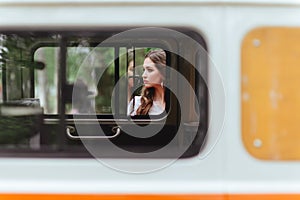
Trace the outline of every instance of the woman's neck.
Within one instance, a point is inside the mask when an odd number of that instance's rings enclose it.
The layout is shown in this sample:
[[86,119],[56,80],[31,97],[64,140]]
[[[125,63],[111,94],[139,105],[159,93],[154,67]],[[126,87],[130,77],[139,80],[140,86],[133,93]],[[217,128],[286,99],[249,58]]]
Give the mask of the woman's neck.
[[165,107],[165,100],[164,96],[165,94],[164,87],[156,87],[155,90],[154,96],[153,100],[159,103],[159,105],[160,103],[162,107]]

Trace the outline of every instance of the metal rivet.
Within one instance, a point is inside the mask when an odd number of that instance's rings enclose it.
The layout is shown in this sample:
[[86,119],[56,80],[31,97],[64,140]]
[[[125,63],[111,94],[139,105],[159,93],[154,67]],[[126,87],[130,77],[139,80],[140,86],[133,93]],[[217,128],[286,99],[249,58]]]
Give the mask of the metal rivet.
[[253,44],[255,47],[259,47],[261,45],[261,41],[259,39],[255,39],[253,40]]
[[254,147],[258,148],[262,146],[262,141],[259,139],[255,139],[253,142]]

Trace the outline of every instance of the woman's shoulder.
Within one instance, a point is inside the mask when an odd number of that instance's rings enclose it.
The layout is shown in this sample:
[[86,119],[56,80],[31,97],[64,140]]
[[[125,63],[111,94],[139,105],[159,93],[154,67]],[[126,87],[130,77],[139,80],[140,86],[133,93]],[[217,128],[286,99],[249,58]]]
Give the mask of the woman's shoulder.
[[132,99],[131,100],[128,105],[127,114],[134,114],[135,116],[135,112],[137,109],[141,104],[141,96],[136,96]]
[[140,102],[141,98],[141,96],[135,96],[135,97],[131,99],[129,104],[132,104],[134,102]]
[[142,96],[136,96],[134,97],[135,101],[139,101],[140,103],[141,97]]

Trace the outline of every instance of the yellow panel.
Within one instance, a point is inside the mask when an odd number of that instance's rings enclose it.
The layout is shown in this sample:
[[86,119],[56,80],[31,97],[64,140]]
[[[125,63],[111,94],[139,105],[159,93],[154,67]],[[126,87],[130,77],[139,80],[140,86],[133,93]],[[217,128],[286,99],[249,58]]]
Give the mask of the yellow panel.
[[266,27],[253,30],[244,38],[242,46],[241,88],[242,122],[242,138],[245,146],[249,153],[259,159],[274,160],[296,160],[300,159],[300,28],[272,27]]

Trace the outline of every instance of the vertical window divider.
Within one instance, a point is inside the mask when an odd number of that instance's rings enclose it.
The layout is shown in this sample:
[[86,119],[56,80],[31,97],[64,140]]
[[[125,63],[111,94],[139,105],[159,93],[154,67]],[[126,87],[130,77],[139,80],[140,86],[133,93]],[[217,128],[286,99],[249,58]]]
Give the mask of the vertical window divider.
[[[129,88],[128,80],[129,80],[128,72],[129,62],[129,55],[128,51],[129,51],[128,47],[126,47],[126,73],[125,71],[126,77],[126,84],[125,82],[127,91]],[[128,90],[126,93],[125,91],[126,99],[126,106],[127,108],[129,103],[128,100],[130,97],[127,96],[129,95]]]
[[119,80],[120,76],[120,62],[119,55],[120,47],[118,46],[117,45],[114,49],[114,56],[115,56],[114,60],[114,64],[115,68],[114,73],[115,85],[114,83],[115,96],[114,100],[115,112],[114,114],[119,117],[119,99],[119,89],[120,91],[118,84],[117,84]]
[[59,43],[59,57],[58,82],[59,92],[58,99],[58,103],[59,123],[59,133],[57,136],[59,148],[59,150],[63,150],[65,145],[66,140],[66,136],[65,131],[66,131],[65,112],[65,97],[66,91],[65,93],[66,85],[66,68],[67,48],[67,41],[65,37],[61,36]]
[[[23,80],[24,80],[23,73],[24,71],[22,66],[20,69],[20,77],[21,81],[20,79],[21,85],[21,91],[20,89],[21,93],[21,98],[24,98],[24,93],[23,88],[24,90],[23,83],[24,85]],[[22,63],[22,51],[20,48],[20,59],[21,63],[20,66]]]
[[[135,48],[136,47],[132,46],[132,51],[133,67],[133,88],[132,92],[134,93],[136,89],[136,84],[137,86],[136,79],[135,70],[136,64],[135,59],[136,61],[135,54]],[[133,111],[135,107],[135,97],[133,94]]]
[[7,63],[5,60],[5,67],[2,67],[2,90],[3,98],[3,102],[6,102],[7,100]]
[[[35,87],[34,89],[35,81],[35,77],[34,68],[30,68],[30,97],[35,98]],[[35,51],[31,50],[30,55],[32,55],[31,57],[31,61],[34,62],[34,52]]]

